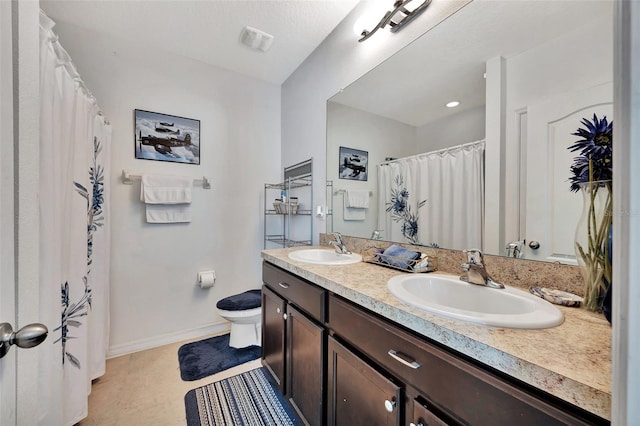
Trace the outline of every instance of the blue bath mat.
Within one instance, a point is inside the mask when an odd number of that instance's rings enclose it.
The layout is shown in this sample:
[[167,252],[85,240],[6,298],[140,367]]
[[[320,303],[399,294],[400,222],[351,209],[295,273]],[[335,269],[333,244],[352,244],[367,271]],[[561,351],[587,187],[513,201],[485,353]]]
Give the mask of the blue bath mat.
[[189,391],[185,396],[185,403],[187,422],[187,426],[207,426],[222,425],[245,426],[294,426],[302,424],[282,396],[263,368],[259,368]]
[[224,335],[186,344],[179,348],[178,353],[181,377],[185,381],[194,381],[255,359],[259,358],[261,354],[261,347],[253,345],[245,348],[235,348],[229,347],[229,334]]

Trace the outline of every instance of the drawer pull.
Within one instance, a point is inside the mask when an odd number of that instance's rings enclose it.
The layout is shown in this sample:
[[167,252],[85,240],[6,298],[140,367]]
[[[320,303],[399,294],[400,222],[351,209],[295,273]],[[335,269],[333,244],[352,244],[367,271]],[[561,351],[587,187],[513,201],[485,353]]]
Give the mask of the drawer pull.
[[414,360],[408,359],[408,357],[404,354],[394,350],[392,349],[388,351],[388,355],[389,355],[394,359],[399,362],[413,369],[417,369],[421,367],[419,363]]
[[385,407],[386,411],[390,413],[393,412],[394,409],[396,405],[397,404],[395,400],[385,400]]
[[290,285],[286,283],[280,282],[278,282],[278,285],[281,287],[286,289],[290,287]]

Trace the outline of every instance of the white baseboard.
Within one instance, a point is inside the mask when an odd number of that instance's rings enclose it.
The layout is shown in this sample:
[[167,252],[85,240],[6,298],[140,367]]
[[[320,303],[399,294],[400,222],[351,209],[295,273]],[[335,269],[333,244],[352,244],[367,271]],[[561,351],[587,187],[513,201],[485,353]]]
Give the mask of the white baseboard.
[[158,347],[165,345],[215,334],[219,334],[230,331],[230,323],[226,321],[189,330],[166,334],[119,345],[110,346],[107,355],[107,359],[129,354]]

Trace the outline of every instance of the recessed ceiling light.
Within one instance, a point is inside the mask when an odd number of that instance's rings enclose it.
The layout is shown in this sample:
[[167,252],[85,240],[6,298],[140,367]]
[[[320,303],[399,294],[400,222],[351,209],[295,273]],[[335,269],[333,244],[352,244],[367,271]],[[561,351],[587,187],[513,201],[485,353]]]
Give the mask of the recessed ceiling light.
[[461,103],[458,101],[451,101],[446,104],[446,107],[451,108],[458,106]]

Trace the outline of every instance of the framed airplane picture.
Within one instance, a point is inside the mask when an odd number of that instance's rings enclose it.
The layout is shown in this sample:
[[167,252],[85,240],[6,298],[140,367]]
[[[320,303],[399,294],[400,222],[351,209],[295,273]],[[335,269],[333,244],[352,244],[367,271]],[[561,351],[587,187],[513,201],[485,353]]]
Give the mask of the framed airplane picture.
[[339,179],[346,179],[363,181],[367,181],[368,177],[368,152],[351,148],[343,147],[339,147]]
[[136,109],[135,114],[135,159],[141,159],[173,162],[200,165],[200,120]]

